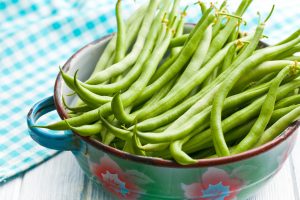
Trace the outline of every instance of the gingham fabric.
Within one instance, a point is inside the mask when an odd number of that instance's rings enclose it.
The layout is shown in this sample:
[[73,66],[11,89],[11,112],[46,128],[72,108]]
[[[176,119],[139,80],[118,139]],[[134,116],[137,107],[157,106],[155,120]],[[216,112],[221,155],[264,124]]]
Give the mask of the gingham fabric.
[[[0,117],[0,182],[34,166],[57,153],[56,151],[43,148],[33,141],[28,134],[26,123],[26,114],[34,103],[53,94],[53,86],[58,70],[58,66],[62,65],[74,52],[84,45],[98,38],[115,31],[116,26],[114,14],[115,0],[41,0],[37,1],[31,0],[0,0]],[[288,34],[300,27],[300,1],[291,0],[265,1],[254,0],[244,19],[248,22],[248,30],[255,28],[258,18],[256,12],[260,11],[262,16],[266,16],[274,2],[276,5],[276,9],[266,28],[265,34],[270,37],[267,41],[271,43],[283,38]],[[125,18],[144,1],[140,0],[136,2],[128,0],[123,2],[124,10]],[[187,21],[194,22],[199,18],[200,10],[195,4],[189,8]],[[53,114],[41,120],[45,123],[59,118]],[[228,0],[232,8],[236,7],[238,0]],[[193,4],[195,0],[186,0],[181,4]]]

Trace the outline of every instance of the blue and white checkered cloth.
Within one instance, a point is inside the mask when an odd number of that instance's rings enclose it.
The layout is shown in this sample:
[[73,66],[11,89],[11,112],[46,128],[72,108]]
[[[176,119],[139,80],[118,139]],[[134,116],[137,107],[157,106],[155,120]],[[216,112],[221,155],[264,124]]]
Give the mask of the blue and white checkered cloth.
[[[98,38],[115,31],[116,27],[114,14],[115,0],[41,0],[37,1],[31,0],[26,1],[16,0],[0,0],[0,126],[0,182],[34,166],[57,153],[56,151],[43,148],[33,141],[28,134],[26,123],[26,115],[33,103],[53,94],[53,87],[55,78],[58,73],[58,66],[62,65],[74,52],[84,45]],[[288,0],[276,0],[276,9],[271,19],[268,23],[265,34],[270,37],[269,43],[276,42],[300,27],[300,1]],[[273,0],[267,0],[263,2],[255,0],[245,16],[248,26],[253,29],[256,25],[258,17],[255,12],[259,11],[265,17],[273,5]],[[188,12],[188,22],[195,22],[199,17],[199,10],[198,6],[191,6]],[[124,1],[124,14],[126,18],[138,6],[132,1]],[[238,1],[229,0],[234,9]],[[193,4],[195,0],[181,1],[186,4]],[[58,117],[53,113],[48,120],[53,120]],[[137,1],[138,5],[145,1]],[[49,122],[44,117],[43,122]]]

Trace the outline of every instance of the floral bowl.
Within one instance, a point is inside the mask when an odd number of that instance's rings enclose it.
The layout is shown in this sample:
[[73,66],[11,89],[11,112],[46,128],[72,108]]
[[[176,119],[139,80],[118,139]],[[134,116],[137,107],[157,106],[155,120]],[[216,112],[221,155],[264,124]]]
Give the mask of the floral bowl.
[[[103,144],[97,140],[87,137],[83,137],[71,131],[65,131],[64,134],[47,132],[42,129],[31,127],[42,115],[56,109],[61,118],[67,118],[67,114],[62,102],[62,94],[68,94],[70,91],[62,80],[61,75],[58,75],[55,85],[54,96],[49,97],[35,104],[28,114],[27,121],[31,137],[41,145],[52,149],[68,151],[72,151],[80,166],[87,176],[99,183],[102,187],[120,199],[132,200],[137,199],[147,200],[156,199],[188,199],[211,200],[228,200],[239,199],[244,200],[251,196],[279,171],[292,149],[297,136],[296,131],[299,125],[298,121],[289,126],[282,134],[272,141],[262,146],[237,155],[222,158],[204,159],[200,160],[195,164],[183,166],[169,160],[165,160],[158,158],[145,157],[133,155]],[[83,80],[87,79],[96,63],[99,56],[103,51],[111,36],[108,36],[91,43],[82,48],[69,59],[63,67],[63,70],[73,75],[80,66],[84,66],[86,70],[79,70],[79,78]],[[67,97],[66,102],[71,105],[75,98]]]

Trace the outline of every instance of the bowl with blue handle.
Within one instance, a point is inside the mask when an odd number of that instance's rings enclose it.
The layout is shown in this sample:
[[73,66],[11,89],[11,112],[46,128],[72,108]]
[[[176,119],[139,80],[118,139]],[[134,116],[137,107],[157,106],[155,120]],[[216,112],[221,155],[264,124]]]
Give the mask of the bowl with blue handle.
[[[27,119],[30,135],[36,142],[45,147],[52,149],[63,151],[70,151],[77,160],[79,165],[88,177],[98,183],[101,187],[115,196],[116,198],[129,200],[140,199],[144,200],[161,199],[188,199],[211,200],[230,200],[237,199],[244,200],[254,194],[278,172],[292,150],[297,136],[296,131],[299,125],[298,121],[290,125],[280,136],[264,145],[237,155],[219,158],[201,159],[197,163],[189,165],[181,165],[171,160],[153,157],[147,157],[130,154],[102,143],[96,139],[91,137],[84,137],[72,131],[58,132],[49,132],[34,126],[39,118],[54,110],[56,110],[62,120],[69,117],[62,101],[62,94],[66,98],[67,105],[72,105],[76,100],[76,96],[65,96],[73,92],[64,84],[60,73],[57,77],[54,88],[54,95],[46,98],[36,103],[28,113]],[[63,67],[64,71],[73,75],[79,68],[78,79],[85,80],[90,76],[97,61],[111,37],[111,35],[95,41],[85,46],[70,57]],[[192,25],[186,25],[186,29],[190,29]]]

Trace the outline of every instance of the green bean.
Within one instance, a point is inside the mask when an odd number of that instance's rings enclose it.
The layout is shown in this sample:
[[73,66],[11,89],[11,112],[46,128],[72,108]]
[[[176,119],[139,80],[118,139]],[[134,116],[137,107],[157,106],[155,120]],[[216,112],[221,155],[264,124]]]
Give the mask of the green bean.
[[[230,131],[226,134],[226,143],[232,143],[239,139],[241,139],[245,137],[252,127],[254,125],[255,121],[256,120],[252,120],[242,125],[237,127]],[[213,147],[213,144],[210,142],[205,146],[209,147]]]
[[100,133],[101,132],[103,128],[101,123],[96,123],[89,125],[85,125],[78,127],[71,126],[66,120],[66,122],[69,128],[70,129],[75,132],[82,136],[86,136],[84,137],[95,135]]
[[[140,14],[140,16],[137,16],[137,19],[135,19],[134,23],[127,25],[127,23],[125,24],[127,28],[126,31],[125,35],[126,35],[125,49],[125,53],[127,53],[130,49],[135,41],[138,35],[139,30],[143,21],[144,14]],[[111,65],[116,63],[115,61],[114,63],[115,53],[116,52],[114,52],[107,65],[107,67],[110,67]]]
[[[122,99],[124,101],[124,105],[127,106],[131,104],[135,101],[146,86],[154,73],[159,63],[163,56],[166,52],[171,38],[172,36],[172,31],[174,30],[174,26],[170,28],[169,27],[165,36],[164,36],[161,42],[157,44],[157,45],[153,51],[153,53],[146,62],[143,67],[143,69],[144,69],[139,78],[130,88],[130,89],[123,93],[121,98],[119,98],[119,101],[113,101],[111,107],[118,106],[113,103],[115,103],[119,104],[118,108],[123,108],[122,101],[121,103]],[[134,123],[132,122],[136,119],[130,115],[124,112],[118,112],[118,113],[119,114],[123,114],[116,116],[117,114],[116,112],[115,115],[120,121],[127,124],[129,122]],[[175,24],[174,23],[170,25],[172,26]]]
[[[201,9],[202,14],[206,12],[207,10],[207,8],[205,4],[203,4],[205,3],[199,0],[198,2],[197,2]],[[195,4],[196,4],[196,3],[195,2]]]
[[278,58],[281,59],[286,57],[293,56],[295,53],[300,52],[300,44],[294,46],[293,47],[279,55]]
[[126,113],[124,109],[123,104],[121,100],[120,93],[116,93],[114,97],[111,102],[111,105],[112,111],[117,120],[121,121],[123,123],[127,124],[131,124],[131,121],[127,119],[128,118],[123,116],[126,116]]
[[142,145],[138,137],[136,137],[136,130],[134,130],[133,133],[133,137],[132,141],[133,139],[133,144],[134,150],[136,155],[140,155],[145,156],[147,155],[145,151],[142,149],[141,150]]
[[263,133],[268,124],[271,117],[274,109],[277,96],[277,91],[283,79],[287,76],[290,71],[290,67],[288,65],[286,68],[282,69],[272,82],[268,93],[263,104],[259,115],[255,123],[248,134],[247,135],[236,147],[233,151],[232,154],[237,154],[243,152],[252,148],[259,139]]
[[[218,15],[215,23],[213,27],[212,35],[212,39],[213,38],[218,34],[222,27],[223,21],[226,17],[222,15]],[[220,7],[219,9],[222,13],[222,10],[226,7],[227,1],[223,1],[223,2]]]
[[[113,56],[116,45],[117,35],[114,35],[107,45],[98,61],[92,74],[94,74],[102,70],[107,66],[111,66],[109,65],[112,64],[112,59],[113,61],[114,56]],[[136,35],[136,31],[139,26],[141,22],[143,17],[142,16],[146,9],[146,7],[142,6],[134,12],[132,16],[130,17],[126,23],[126,26],[130,28],[126,32],[127,37],[128,35],[128,41],[132,41],[131,37],[132,38],[134,38]],[[127,45],[130,43],[128,42],[126,45]],[[108,61],[111,60],[111,62]],[[127,48],[129,47],[128,45]]]
[[[204,29],[200,28],[199,31],[200,32],[196,31],[201,34],[194,34],[196,35],[192,37],[192,40],[188,42],[187,46],[184,47],[176,61],[173,64],[168,70],[165,74],[167,73],[167,77],[168,79],[167,80],[165,76],[163,79],[163,84],[167,82],[171,78],[175,76],[176,74],[176,70],[178,71],[182,66],[182,64],[187,62],[189,58],[187,55],[191,55],[191,54],[195,49],[195,40],[197,45],[202,37],[199,38],[199,35],[203,35]],[[126,91],[126,95],[124,92],[124,98],[126,102],[125,106],[131,103],[133,98],[135,100],[137,95],[131,90],[130,92]],[[208,27],[211,22],[213,18],[212,14],[204,22],[202,26],[199,27]],[[143,75],[140,78],[141,82],[148,83],[148,79],[147,76],[151,78],[152,74],[153,73],[146,73],[142,80],[141,78]],[[139,82],[135,82],[131,87],[134,88],[136,87],[141,88],[142,85],[144,90],[145,84],[140,84]],[[155,68],[156,67],[158,63],[154,64],[153,66],[153,62],[158,62],[156,61],[158,60],[151,59],[152,64],[151,67],[145,68],[147,70],[152,70],[154,66]],[[127,121],[131,120],[133,122],[135,116],[128,116],[130,115],[126,116],[128,119]],[[154,55],[155,57],[160,56],[164,55],[162,54],[158,54],[161,52],[155,51]],[[160,89],[162,86],[164,85],[160,85]],[[140,90],[139,94],[143,90]]]
[[[173,86],[176,81],[177,81],[177,77],[174,78],[162,88],[148,100],[145,102],[143,102],[142,108],[145,109],[148,107],[153,106],[153,104],[157,104],[155,103],[160,100],[167,95],[170,90]],[[134,106],[136,106],[140,104],[141,103],[137,100],[138,101],[134,102]]]
[[[222,128],[224,132],[225,133],[234,128],[247,122],[257,115],[258,115],[261,107],[265,99],[265,95],[256,100],[246,107],[238,111],[232,115],[228,117],[222,121]],[[195,130],[195,131],[190,134],[191,138],[190,140],[183,145],[183,150],[188,153],[189,153],[200,150],[198,148],[202,146],[205,143],[212,140],[211,129],[211,128],[203,132]],[[296,88],[300,87],[300,80],[296,78],[296,80],[290,82],[282,86],[280,86],[279,90],[277,92],[277,99],[281,99],[285,97],[289,92],[294,90]],[[234,121],[236,123],[231,123]]]
[[[178,105],[162,114],[155,117],[150,118],[138,123],[137,126],[139,131],[150,131],[164,125],[169,123],[175,120],[194,104],[193,103],[197,102],[197,96],[193,96],[186,101]],[[213,90],[212,92],[211,92],[201,99],[203,103],[210,103],[214,95],[214,92],[218,90],[214,89]],[[201,105],[201,109],[206,106]]]
[[298,107],[289,113],[278,120],[278,121],[265,131],[260,139],[257,143],[255,147],[260,146],[270,141],[276,137],[286,129],[290,124],[298,119],[299,119],[300,113],[300,106]]
[[172,89],[171,92],[178,91],[178,88],[194,75],[202,66],[204,59],[205,56],[207,52],[208,51],[212,36],[212,25],[208,26],[204,33],[203,37],[200,42],[190,62],[186,68],[185,69],[183,73],[178,80],[175,85]]
[[[227,69],[226,72],[222,73],[222,76],[218,78],[217,79],[214,84],[211,84],[210,87],[207,87],[200,91],[195,95],[188,99],[182,103],[174,107],[173,109],[169,110],[162,114],[158,116],[148,119],[137,124],[138,129],[141,131],[147,131],[152,130],[161,126],[169,123],[175,120],[201,98],[204,98],[203,102],[207,102],[211,101],[214,95],[217,90],[216,90],[219,86],[218,84],[228,76],[228,73],[230,69]],[[196,111],[194,108],[195,112],[196,112],[202,109],[204,105],[199,105],[200,109]],[[208,98],[203,96],[208,95]]]
[[115,127],[111,124],[105,119],[102,117],[101,112],[99,113],[98,111],[98,116],[99,116],[101,121],[107,130],[108,130],[117,137],[123,140],[127,141],[132,139],[133,135],[133,133],[129,131]]
[[[82,86],[86,88],[92,92],[101,95],[107,95],[113,93],[114,93],[128,87],[137,79],[140,74],[142,70],[143,65],[145,61],[148,57],[154,46],[155,38],[160,30],[160,24],[161,18],[170,5],[170,4],[169,0],[161,10],[158,15],[155,19],[151,27],[152,31],[148,34],[145,45],[141,53],[138,57],[137,61],[127,75],[123,78],[117,82],[105,85],[104,84],[92,85],[79,82]],[[67,85],[72,89],[72,83],[71,78],[66,75],[64,75],[64,79]]]
[[273,72],[278,72],[288,65],[292,65],[294,63],[293,61],[281,60],[277,60],[273,61],[267,61],[262,63],[258,66],[252,70],[248,73],[247,72],[247,76],[243,76],[239,79],[238,84],[233,88],[234,92],[237,92],[242,90],[245,86],[246,85],[256,80],[258,80],[262,78],[266,75]]
[[[137,127],[142,131],[147,130],[151,127],[152,127],[156,126],[157,128],[174,120],[181,114],[187,110],[190,106],[203,96],[203,90],[196,95],[189,99],[185,102],[182,104],[180,104],[173,109],[165,113],[163,118],[156,118],[153,120],[150,119],[148,122],[141,124],[141,127]],[[79,118],[69,119],[67,120],[71,120],[71,123],[73,126],[72,122],[76,124],[80,124],[81,122],[85,123],[90,123],[97,120],[97,114],[98,110],[96,109],[84,114],[83,115],[84,120],[82,122]],[[50,125],[49,126],[50,129],[58,128],[62,130],[66,129],[67,128],[65,125],[64,121],[63,121]],[[111,107],[110,103],[104,105],[100,108],[99,109],[106,115],[111,114]],[[223,78],[227,77],[229,73],[223,73]],[[243,38],[246,40],[249,38]],[[210,91],[209,87],[207,90]],[[142,128],[144,125],[145,129]],[[91,119],[95,119],[96,120],[91,120]],[[151,128],[150,128],[151,131],[153,129]],[[222,80],[221,78],[219,81]],[[238,57],[241,58],[243,57]]]
[[[224,29],[220,30],[218,34],[216,35],[212,41],[210,48],[205,59],[204,63],[208,62],[215,54],[216,52],[220,50],[227,40],[230,34],[233,30],[236,25],[237,21],[237,19],[231,18],[227,24],[226,25]],[[236,16],[241,16],[252,2],[252,0],[243,0],[235,13]]]
[[186,142],[185,140],[189,138],[187,138],[183,140],[184,141],[178,140],[176,141],[171,143],[170,148],[170,152],[174,159],[180,164],[185,165],[189,164],[193,164],[197,162],[195,159],[193,159],[184,152],[180,149],[182,149],[182,145]]
[[244,43],[248,41],[249,40],[251,40],[251,45],[248,45],[244,52],[239,55],[229,67],[214,80],[206,86],[205,86],[206,88],[211,87],[223,81],[232,71],[234,69],[239,66],[242,62],[254,52],[260,39],[257,35],[262,34],[263,30],[263,28],[259,26],[256,31],[254,36],[249,35],[249,36],[242,38],[241,37],[238,41],[237,39],[237,43]]
[[179,7],[180,1],[181,0],[174,0],[174,1],[171,12],[170,11],[169,19],[170,21],[173,20],[176,15],[178,7]]
[[114,134],[112,132],[106,131],[104,135],[103,133],[102,139],[103,138],[101,141],[102,143],[106,145],[110,145],[112,141],[116,138]]
[[[164,74],[169,67],[174,63],[175,60],[176,62],[177,56],[180,54],[178,53],[179,54],[172,56],[174,57],[170,57],[160,66],[159,67],[156,71],[155,73],[150,80],[149,84],[150,83],[152,84],[154,82]],[[143,100],[145,100],[144,98]]]
[[274,110],[274,111],[270,120],[270,123],[268,124],[273,124],[280,118],[290,112],[300,106],[298,105],[300,104],[295,104],[297,105],[292,105],[282,108],[281,108]]
[[192,122],[197,122],[197,125],[201,124],[201,128],[198,127],[198,129],[204,129],[210,124],[207,124],[203,125],[208,118],[209,118],[209,114],[211,109],[205,109],[205,110],[198,114],[196,120],[196,117],[193,118],[195,119],[191,119],[190,123],[186,124],[178,129],[172,130],[167,130],[161,133],[145,132],[138,132],[137,135],[142,139],[150,143],[158,143],[169,142],[180,139],[188,135],[196,126],[195,124],[192,124]]
[[77,94],[80,98],[82,100],[88,105],[96,108],[106,103],[111,101],[112,99],[111,97],[107,96],[100,96],[91,92],[85,88],[83,87],[78,83],[77,76],[78,71],[76,71],[74,78],[74,90],[75,90]]
[[84,113],[80,112],[76,112],[78,113],[73,112],[69,112],[68,111],[67,116],[71,118],[74,117],[80,116],[80,115]]
[[[189,138],[193,138],[189,140],[193,141],[191,144],[189,143],[183,145],[183,150],[188,152],[189,153],[190,153],[202,150],[208,148],[213,147],[213,143],[211,141],[211,135],[206,135],[209,131],[207,130],[203,132]],[[256,120],[254,119],[252,120],[248,122],[248,121],[244,124],[232,130],[228,130],[226,133],[225,137],[226,143],[230,143],[235,141],[240,138],[243,138],[250,130],[254,124]],[[271,125],[275,122],[280,118],[288,113],[294,109],[296,108],[294,106],[292,110],[292,108],[286,109],[279,109],[274,111],[270,120],[269,125]],[[169,158],[172,156],[166,151],[162,152],[164,153],[160,152],[160,156],[165,158]],[[197,140],[198,138],[200,139],[201,137],[201,140]],[[155,153],[153,156],[157,156]],[[210,137],[209,139],[206,137]],[[161,149],[161,151],[163,150],[165,149]],[[228,125],[223,124],[226,126]],[[197,132],[199,132],[198,129]],[[203,140],[204,137],[204,142]]]
[[98,72],[92,77],[86,81],[86,83],[91,84],[97,84],[110,79],[111,78],[120,74],[130,67],[131,66],[132,66],[138,57],[139,53],[142,49],[144,45],[146,38],[147,33],[149,30],[152,22],[155,15],[156,10],[160,1],[161,0],[151,0],[148,7],[147,12],[143,20],[143,22],[139,32],[138,37],[131,52],[121,61],[100,72]]
[[237,49],[237,45],[232,46],[229,50],[228,54],[225,58],[221,67],[221,71],[223,72],[224,71],[231,66],[232,63],[234,59],[235,53]]
[[227,18],[223,16],[219,16],[217,19],[217,20],[214,25],[213,27],[213,31],[212,34],[213,34],[212,36],[213,38],[218,34],[222,27],[223,21],[223,20]]
[[[210,124],[205,124],[204,122],[208,121],[209,115],[211,111],[211,107],[209,101],[207,104],[203,104],[203,107],[206,107],[206,109],[199,113],[195,115],[197,112],[194,107],[197,109],[197,106],[194,106],[190,109],[190,112],[187,112],[169,126],[164,132],[160,133],[152,133],[138,132],[138,136],[147,141],[151,143],[157,143],[173,141],[187,136],[189,133],[197,128],[198,131],[207,127]],[[259,88],[246,91],[237,95],[232,96],[225,100],[224,110],[226,110],[237,107],[243,103],[248,101],[253,98],[263,94],[263,93],[267,91],[269,84],[265,84],[265,85]],[[206,100],[201,99],[198,103],[201,102]]]
[[116,47],[115,54],[114,63],[120,62],[125,56],[126,52],[126,40],[125,42],[126,34],[126,27],[122,18],[121,12],[121,0],[118,0],[116,6],[116,10],[117,28],[117,32]]
[[[268,47],[262,50],[259,50],[247,59],[239,67],[234,70],[228,78],[222,84],[219,90],[220,92],[216,94],[213,104],[213,107],[211,117],[211,121],[212,133],[214,140],[215,146],[221,150],[216,153],[221,156],[225,156],[229,155],[229,151],[226,144],[222,131],[221,120],[221,114],[222,110],[223,102],[227,95],[234,85],[243,74],[248,71],[252,68],[265,60],[273,58],[283,52],[290,48],[296,44],[300,41],[300,37],[280,46]],[[261,26],[265,26],[262,23]]]
[[189,37],[190,34],[184,34],[184,35],[177,37],[173,38],[170,43],[169,48],[179,47],[183,46]]
[[127,140],[125,143],[123,150],[123,151],[127,152],[131,154],[135,154],[135,151],[133,145],[133,141],[131,140]]
[[139,146],[140,149],[146,151],[152,151],[150,152],[156,151],[160,151],[166,149],[169,145],[169,143],[158,143],[156,144],[148,144],[141,146]]
[[[192,164],[197,162],[197,159],[193,158],[187,154],[187,153],[182,150],[183,145],[191,138],[189,137],[184,139],[186,140],[178,140],[171,144],[170,147],[170,152],[172,157],[179,163],[185,165]],[[226,135],[226,142],[229,143],[233,142],[247,134],[248,130],[250,130],[253,124],[254,124],[254,120],[253,120],[233,130]],[[199,147],[198,151],[208,148],[213,147],[213,145],[211,141],[207,141],[207,142],[202,145],[201,146],[201,150]],[[167,157],[169,156],[164,154],[163,156]],[[216,150],[212,148],[214,152]],[[217,156],[218,155],[214,156],[216,158]]]
[[[188,78],[184,77],[184,79],[189,79],[185,81],[181,85],[175,86],[173,88],[166,97],[159,101],[156,105],[149,109],[144,109],[140,110],[136,117],[140,120],[143,120],[151,117],[161,113],[170,108],[180,101],[184,97],[188,95],[193,89],[194,88],[202,82],[213,70],[223,59],[228,51],[228,50],[232,44],[230,44],[216,54],[215,59],[213,59],[209,62],[207,64],[191,77]],[[174,92],[176,87],[176,92]]]
[[69,128],[66,122],[64,121],[66,121],[73,126],[80,126],[86,124],[90,124],[96,121],[97,121],[98,111],[99,110],[96,109],[89,111],[77,117],[71,118],[70,118],[56,122],[53,123],[45,126],[36,126],[34,127],[45,128],[52,130],[66,130]]
[[300,95],[296,94],[298,95],[294,95],[281,100],[282,101],[277,102],[275,106],[275,109],[278,109],[286,107],[291,105],[298,104],[300,103]]
[[[267,74],[266,76],[255,82],[251,82],[245,86],[246,87],[242,90],[244,90],[248,88],[252,88],[265,83],[271,81],[277,74],[277,72],[272,72],[274,73]],[[235,93],[235,90],[230,91],[233,93]]]
[[[181,14],[181,17],[179,23],[177,27],[176,32],[174,37],[178,37],[182,35],[184,30],[185,20],[186,15],[186,11],[188,7],[187,5]],[[175,47],[177,48],[173,48],[171,51],[171,55],[169,56],[173,57],[177,55],[179,55],[177,54],[181,51],[181,47]]]
[[[140,127],[138,123],[138,129],[142,131],[149,130],[150,127],[154,126],[157,128],[162,125],[169,123],[174,120],[180,115],[184,112],[190,107],[207,93],[210,92],[211,88],[217,88],[219,83],[225,79],[230,74],[231,70],[237,66],[241,62],[245,59],[246,56],[254,51],[255,47],[253,47],[249,46],[249,51],[245,51],[245,53],[239,57],[238,58],[232,65],[232,66],[219,76],[213,83],[208,86],[204,88],[195,95],[184,102],[180,104],[174,108],[168,111],[164,114],[159,117],[155,117],[151,119],[141,122],[141,126]],[[161,82],[156,82],[155,84],[148,86],[145,90],[141,95],[139,101],[142,101],[152,95],[159,87]],[[251,36],[247,36],[247,37],[240,39],[243,40],[248,40],[253,37]],[[160,79],[164,80],[164,77]]]

